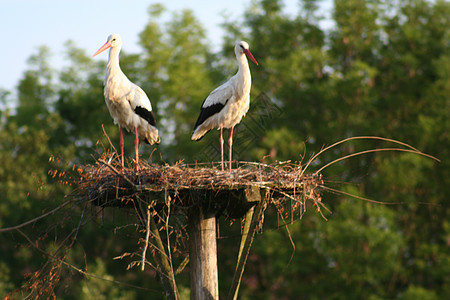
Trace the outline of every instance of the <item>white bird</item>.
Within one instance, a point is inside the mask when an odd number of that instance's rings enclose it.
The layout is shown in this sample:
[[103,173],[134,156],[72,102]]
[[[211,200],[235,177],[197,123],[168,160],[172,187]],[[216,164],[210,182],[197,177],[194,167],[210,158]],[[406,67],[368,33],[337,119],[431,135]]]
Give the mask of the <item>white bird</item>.
[[229,167],[231,172],[232,144],[232,138],[234,126],[238,124],[249,109],[250,101],[251,76],[248,62],[245,56],[246,54],[257,66],[258,63],[249,50],[249,45],[244,41],[240,41],[235,44],[234,50],[239,67],[238,72],[226,82],[211,92],[202,105],[200,114],[194,128],[191,139],[199,141],[209,130],[216,128],[220,129],[221,164],[222,170],[224,170],[223,157],[223,128],[230,128],[230,133],[228,141],[229,151]]
[[153,113],[151,104],[148,97],[142,89],[128,79],[121,69],[119,63],[119,54],[122,44],[122,40],[120,34],[111,34],[108,38],[106,43],[92,56],[95,56],[109,48],[110,50],[106,70],[104,94],[106,103],[114,123],[119,125],[120,131],[120,141],[122,164],[124,168],[124,144],[122,128],[123,127],[130,131],[134,130],[135,136],[136,169],[138,169],[139,161],[138,149],[139,143],[139,136],[146,142],[151,145],[161,142]]

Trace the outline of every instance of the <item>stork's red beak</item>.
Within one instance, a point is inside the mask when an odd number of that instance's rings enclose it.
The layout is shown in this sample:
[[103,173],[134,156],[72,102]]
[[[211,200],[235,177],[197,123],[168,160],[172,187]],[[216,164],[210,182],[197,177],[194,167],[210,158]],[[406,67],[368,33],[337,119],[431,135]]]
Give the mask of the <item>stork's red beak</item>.
[[245,49],[244,52],[256,65],[259,65],[255,58],[253,56],[251,52],[247,49]]
[[100,53],[111,47],[111,42],[109,41],[105,43],[93,56],[94,57]]

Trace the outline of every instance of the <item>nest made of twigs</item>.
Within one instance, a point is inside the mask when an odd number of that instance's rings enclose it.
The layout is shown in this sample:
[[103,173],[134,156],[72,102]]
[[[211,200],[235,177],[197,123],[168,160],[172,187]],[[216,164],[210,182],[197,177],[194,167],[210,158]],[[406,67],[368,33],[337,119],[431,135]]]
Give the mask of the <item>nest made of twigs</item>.
[[[96,205],[109,206],[124,206],[127,201],[135,196],[152,193],[153,197],[159,193],[170,194],[174,198],[180,195],[192,194],[193,191],[203,191],[223,196],[228,193],[234,193],[255,187],[265,191],[267,197],[277,199],[277,203],[281,203],[286,200],[294,201],[304,208],[307,200],[311,200],[317,207],[321,206],[321,188],[323,184],[322,176],[317,173],[305,174],[302,165],[289,162],[280,162],[272,164],[268,164],[253,162],[238,162],[239,167],[229,171],[222,171],[219,164],[190,164],[177,163],[173,165],[159,165],[141,161],[137,171],[132,163],[130,168],[123,168],[114,154],[104,153],[97,161],[95,165],[85,167],[79,185],[79,192],[84,194],[88,200],[95,201]],[[229,201],[240,196],[226,197]],[[183,202],[191,206],[193,202]],[[141,195],[140,199],[144,199]]]

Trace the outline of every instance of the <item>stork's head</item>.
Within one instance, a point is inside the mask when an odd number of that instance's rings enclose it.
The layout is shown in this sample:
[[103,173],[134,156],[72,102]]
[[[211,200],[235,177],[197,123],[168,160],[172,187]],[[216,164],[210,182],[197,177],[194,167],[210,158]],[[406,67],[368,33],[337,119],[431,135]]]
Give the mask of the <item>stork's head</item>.
[[107,41],[93,56],[93,57],[99,54],[109,48],[116,48],[120,49],[122,45],[122,40],[120,35],[118,34],[111,34],[110,36],[109,34]]
[[243,55],[244,54],[248,57],[257,65],[259,65],[255,58],[254,58],[252,54],[249,50],[249,46],[247,42],[243,41],[238,41],[236,44],[234,49],[237,56]]

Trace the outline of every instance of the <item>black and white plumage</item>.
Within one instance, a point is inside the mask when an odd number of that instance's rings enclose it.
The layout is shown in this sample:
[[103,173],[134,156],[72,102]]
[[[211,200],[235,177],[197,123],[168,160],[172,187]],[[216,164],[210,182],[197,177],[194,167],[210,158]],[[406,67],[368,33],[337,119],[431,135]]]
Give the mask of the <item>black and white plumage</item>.
[[156,122],[152,111],[152,107],[148,97],[140,87],[130,81],[122,71],[119,64],[119,54],[122,44],[121,36],[117,34],[111,34],[108,38],[106,43],[92,56],[95,56],[109,48],[110,50],[106,70],[104,94],[107,106],[115,124],[118,124],[120,129],[120,140],[122,163],[122,167],[124,167],[124,156],[123,145],[124,147],[122,128],[123,127],[130,131],[134,130],[135,136],[136,169],[138,168],[139,158],[138,152],[139,136],[150,145],[161,142],[156,126]]
[[194,128],[191,139],[199,141],[209,130],[216,128],[220,128],[221,163],[222,169],[224,169],[223,162],[223,128],[230,128],[230,135],[228,140],[229,150],[229,165],[231,171],[232,143],[232,138],[234,126],[238,124],[249,109],[250,102],[251,75],[246,55],[257,65],[259,65],[249,50],[249,45],[244,41],[240,41],[235,44],[234,50],[239,67],[238,72],[226,82],[211,92],[209,96],[204,101],[202,105],[200,114]]

